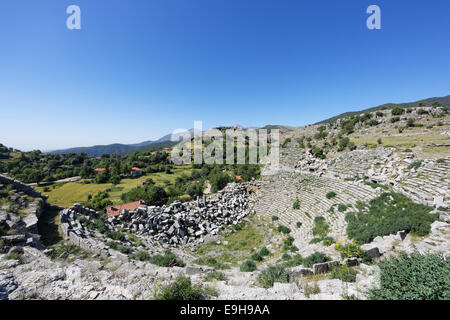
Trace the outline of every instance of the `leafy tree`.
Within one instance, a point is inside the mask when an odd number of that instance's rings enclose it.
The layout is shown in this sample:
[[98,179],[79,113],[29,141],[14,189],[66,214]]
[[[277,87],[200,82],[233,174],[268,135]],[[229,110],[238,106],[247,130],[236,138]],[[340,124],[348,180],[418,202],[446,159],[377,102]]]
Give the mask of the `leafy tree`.
[[391,114],[394,116],[398,116],[401,115],[405,113],[405,110],[403,108],[399,107],[395,107],[391,110]]
[[95,182],[99,184],[107,183],[108,182],[110,178],[109,172],[106,168],[105,170],[97,174],[95,178]]
[[224,188],[231,180],[230,176],[226,173],[218,172],[209,175],[209,179],[211,186],[211,190],[212,192],[216,192]]

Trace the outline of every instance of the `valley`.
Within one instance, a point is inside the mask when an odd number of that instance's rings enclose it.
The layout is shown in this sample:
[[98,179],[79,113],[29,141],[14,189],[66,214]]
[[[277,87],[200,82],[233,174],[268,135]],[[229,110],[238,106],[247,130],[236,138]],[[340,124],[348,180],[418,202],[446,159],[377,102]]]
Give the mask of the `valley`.
[[[412,297],[416,299],[449,299],[450,266],[448,260],[450,249],[450,117],[446,105],[424,105],[375,109],[319,124],[300,127],[275,126],[280,130],[281,139],[279,171],[266,175],[264,165],[173,165],[165,151],[141,151],[128,155],[104,155],[100,157],[72,154],[63,156],[27,153],[3,147],[1,186],[0,299],[181,299],[315,299],[383,299]],[[395,269],[407,274],[409,262],[426,270],[435,265],[435,270],[413,283],[408,293],[386,280]],[[32,170],[43,170],[47,176],[81,173],[81,180],[33,186],[15,180],[8,176],[34,178]],[[426,285],[433,279],[443,279],[438,285],[427,291],[416,289]],[[114,205],[133,205],[114,214],[108,208]],[[8,165],[18,160],[22,171]]]

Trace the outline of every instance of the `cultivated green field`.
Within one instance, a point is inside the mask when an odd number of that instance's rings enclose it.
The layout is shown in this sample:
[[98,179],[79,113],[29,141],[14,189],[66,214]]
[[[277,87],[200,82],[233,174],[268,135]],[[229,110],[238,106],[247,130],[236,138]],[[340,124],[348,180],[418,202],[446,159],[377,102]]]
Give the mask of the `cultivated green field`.
[[75,182],[71,182],[58,186],[57,184],[49,186],[50,190],[46,192],[43,187],[35,187],[35,189],[45,195],[49,196],[48,203],[66,207],[71,206],[75,203],[79,203],[87,201],[89,195],[94,196],[96,193],[111,189],[109,192],[111,201],[115,204],[122,203],[120,198],[123,193],[127,192],[136,187],[141,185],[142,180],[150,178],[158,185],[165,186],[167,180],[171,185],[175,180],[176,178],[184,174],[190,175],[193,169],[192,169],[191,165],[182,165],[174,167],[171,175],[164,172],[153,173],[134,179],[122,179],[120,184],[114,185],[110,183],[100,184],[93,183],[87,184],[82,180]]

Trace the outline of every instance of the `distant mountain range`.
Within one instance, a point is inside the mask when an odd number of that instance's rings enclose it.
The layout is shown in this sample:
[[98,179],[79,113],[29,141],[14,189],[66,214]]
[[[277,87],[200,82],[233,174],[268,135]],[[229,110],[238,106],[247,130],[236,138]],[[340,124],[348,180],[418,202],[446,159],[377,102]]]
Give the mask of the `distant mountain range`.
[[140,143],[132,144],[120,144],[118,143],[106,145],[98,145],[87,147],[77,147],[65,149],[51,151],[47,153],[63,154],[74,153],[86,153],[89,157],[95,156],[99,156],[103,154],[129,154],[133,153],[137,151],[145,151],[150,149],[155,150],[160,150],[164,148],[170,148],[181,140],[179,136],[177,141],[171,141],[172,134],[168,134],[154,141],[149,140]]
[[[172,134],[168,134],[154,141],[150,140],[134,144],[121,144],[99,145],[87,147],[80,147],[58,150],[51,151],[47,153],[65,154],[70,153],[85,153],[89,156],[99,156],[103,154],[129,154],[138,151],[145,151],[150,149],[155,150],[160,150],[164,148],[169,148],[173,146],[177,143],[182,140],[181,136],[176,137],[178,141],[171,141]],[[450,106],[450,95],[443,97],[435,97],[412,102],[395,104],[393,103],[389,103],[366,109],[360,111],[346,112],[331,118],[315,123],[316,124],[321,124],[330,123],[342,118],[367,112],[372,112],[382,108],[391,109],[398,106],[403,108],[414,107],[418,107],[421,102],[426,106],[430,106],[436,102],[444,106]],[[279,125],[268,125],[262,128],[268,130],[277,128],[281,130],[285,130],[291,128],[291,127]],[[250,128],[244,128],[238,125],[234,125],[233,128],[245,130]],[[190,136],[194,136],[194,129],[189,129]]]
[[376,111],[384,107],[387,109],[392,109],[395,107],[407,108],[412,107],[419,107],[419,104],[422,103],[426,106],[430,106],[434,103],[438,103],[444,106],[450,106],[450,95],[442,97],[435,97],[421,100],[413,102],[394,104],[395,103],[389,103],[366,109],[359,111],[350,112],[346,112],[331,118],[315,123],[316,124],[322,124],[335,122],[338,118],[339,119],[367,112],[371,112]]

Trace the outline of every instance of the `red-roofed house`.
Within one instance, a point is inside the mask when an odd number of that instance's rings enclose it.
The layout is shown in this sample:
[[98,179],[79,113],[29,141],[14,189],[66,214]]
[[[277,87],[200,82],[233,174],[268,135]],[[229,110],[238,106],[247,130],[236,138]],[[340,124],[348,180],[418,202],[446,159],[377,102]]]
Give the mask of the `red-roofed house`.
[[242,180],[242,176],[236,176],[236,180]]
[[135,178],[138,177],[142,176],[143,172],[141,171],[143,170],[137,167],[133,167],[131,173],[131,177]]
[[102,172],[106,170],[105,168],[97,168],[93,170],[97,173]]
[[106,209],[109,217],[118,216],[121,212],[122,214],[122,210],[127,210],[131,211],[134,210],[139,207],[144,207],[146,206],[144,201],[143,200],[139,200],[139,201],[132,202],[119,205],[112,206],[108,206]]

